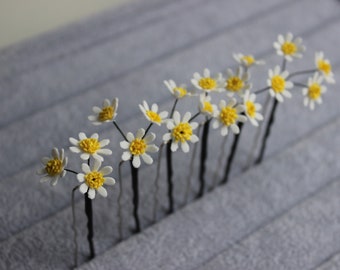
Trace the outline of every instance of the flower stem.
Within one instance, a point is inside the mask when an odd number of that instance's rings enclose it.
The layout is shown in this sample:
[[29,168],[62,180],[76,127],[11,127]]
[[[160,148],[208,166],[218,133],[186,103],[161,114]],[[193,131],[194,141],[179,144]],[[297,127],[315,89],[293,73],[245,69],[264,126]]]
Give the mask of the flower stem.
[[253,93],[258,94],[270,89],[269,85],[268,87],[263,88],[258,90]]
[[74,174],[78,174],[79,173],[73,170],[64,168],[66,169],[63,169],[68,172],[70,172]]
[[122,222],[122,208],[121,201],[123,196],[123,192],[122,177],[121,178],[122,172],[122,166],[125,161],[120,161],[118,169],[118,173],[119,189],[119,194],[117,199],[118,203],[118,226],[119,240],[121,240],[123,239]]
[[87,237],[89,245],[90,253],[89,259],[91,260],[95,257],[95,253],[93,239],[93,216],[92,201],[88,196],[88,192],[84,195],[85,203],[85,211],[87,218],[87,223],[88,233]]
[[294,86],[300,86],[298,87],[308,88],[308,86],[304,84],[296,82],[293,82]]
[[134,205],[133,213],[135,221],[136,231],[136,233],[139,233],[141,231],[140,222],[138,214],[139,203],[139,199],[138,180],[138,168],[135,168],[133,165],[132,160],[131,158],[130,163],[132,179],[133,198],[133,207]]
[[173,192],[173,183],[172,179],[173,175],[172,154],[171,147],[172,140],[171,140],[167,143],[166,148],[167,166],[167,173],[168,191],[169,209],[169,213],[173,213],[174,209]]
[[209,133],[210,119],[206,121],[203,126],[202,138],[201,147],[200,166],[199,179],[200,183],[199,187],[199,191],[197,195],[197,198],[199,198],[203,196],[205,188],[205,181],[206,161],[207,155],[208,137]]
[[78,186],[74,187],[72,191],[71,199],[72,209],[72,217],[73,221],[72,223],[72,227],[74,234],[74,259],[75,269],[78,265],[78,250],[77,235],[76,222],[75,205],[75,191],[79,188],[79,184]]
[[230,170],[235,156],[239,140],[244,123],[239,122],[241,123],[238,124],[239,128],[239,134],[235,134],[231,150],[227,160],[227,163],[225,169],[225,173],[221,182],[221,184],[225,184],[228,182],[229,178]]
[[152,127],[153,123],[150,123],[147,128],[144,135],[143,135],[142,139],[144,139],[151,127]]
[[190,118],[188,122],[190,122],[194,120],[194,119],[200,115],[200,112],[198,112]]
[[274,102],[271,112],[270,116],[265,132],[264,137],[261,144],[260,154],[259,155],[255,162],[255,164],[259,164],[262,162],[264,154],[266,147],[267,140],[270,134],[271,128],[274,122],[274,119],[275,113],[278,103],[277,99],[275,99]]
[[126,137],[118,125],[114,120],[113,122],[112,122],[119,132],[126,142],[127,141],[128,141]]
[[313,73],[317,71],[317,69],[314,69],[310,70],[304,70],[296,72],[290,74],[286,79],[289,79],[295,76],[300,75],[308,74]]
[[171,110],[170,117],[171,119],[173,115],[178,102],[178,98],[176,98],[176,99]]
[[159,183],[160,170],[162,154],[164,145],[164,143],[163,142],[160,146],[158,156],[157,168],[155,182],[154,202],[153,215],[153,221],[156,222],[157,220],[158,199]]

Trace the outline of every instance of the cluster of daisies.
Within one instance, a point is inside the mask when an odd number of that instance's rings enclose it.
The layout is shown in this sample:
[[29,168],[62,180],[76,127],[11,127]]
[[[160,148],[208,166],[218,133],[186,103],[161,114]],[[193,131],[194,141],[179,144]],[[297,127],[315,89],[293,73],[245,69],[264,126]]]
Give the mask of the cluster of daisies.
[[[199,116],[204,116],[204,121],[212,121],[212,127],[216,129],[220,128],[221,135],[226,137],[230,132],[236,135],[240,132],[240,124],[248,121],[256,127],[263,118],[261,111],[261,104],[256,102],[257,94],[268,93],[279,102],[283,102],[285,98],[290,98],[292,95],[290,91],[293,87],[301,87],[304,98],[303,104],[313,110],[316,103],[320,104],[326,89],[325,83],[335,83],[331,65],[322,52],[316,52],[315,57],[315,67],[311,70],[289,73],[285,64],[302,57],[305,50],[301,38],[296,38],[289,32],[286,36],[279,35],[274,47],[278,55],[282,56],[284,65],[269,69],[266,88],[254,91],[250,82],[250,69],[255,66],[264,64],[264,61],[255,59],[252,55],[234,54],[234,58],[239,64],[236,70],[228,69],[226,73],[211,74],[210,69],[204,69],[203,73],[194,73],[191,82],[194,89],[189,89],[186,85],[176,84],[173,80],[163,81],[174,98],[174,103],[170,111],[160,111],[157,104],[149,104],[144,100],[139,106],[140,110],[149,122],[147,129],[140,128],[135,134],[129,132],[125,134],[119,127],[116,121],[118,106],[118,99],[105,99],[101,107],[93,107],[93,114],[87,118],[95,125],[113,123],[122,137],[120,144],[122,151],[121,160],[126,161],[131,161],[135,168],[140,168],[142,161],[147,164],[154,163],[151,154],[159,151],[159,147],[154,144],[156,134],[151,132],[152,125],[164,125],[166,130],[162,136],[164,144],[171,143],[171,151],[175,152],[179,149],[186,153],[190,151],[190,143],[198,143],[200,134],[194,134],[199,124],[193,120]],[[111,166],[102,166],[105,156],[112,155],[112,149],[106,148],[109,144],[109,139],[100,139],[97,133],[88,136],[80,131],[78,138],[70,138],[70,151],[79,155],[84,162],[81,167],[83,171],[79,173],[67,168],[67,157],[65,157],[64,150],[53,149],[50,157],[42,158],[43,167],[38,173],[42,175],[41,182],[51,181],[52,186],[57,184],[58,179],[65,176],[67,172],[75,173],[79,183],[79,191],[92,199],[96,197],[96,192],[105,197],[108,195],[104,185],[115,185],[115,179],[109,176],[113,170]],[[197,99],[197,113],[187,112],[182,114],[176,110],[177,102],[185,98],[192,98]],[[306,84],[296,83],[290,80],[296,76],[310,73],[311,75]]]

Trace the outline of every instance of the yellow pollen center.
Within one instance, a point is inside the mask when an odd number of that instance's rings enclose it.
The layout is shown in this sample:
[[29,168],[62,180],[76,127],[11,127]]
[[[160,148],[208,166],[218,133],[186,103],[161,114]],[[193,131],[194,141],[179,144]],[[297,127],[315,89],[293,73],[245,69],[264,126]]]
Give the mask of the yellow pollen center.
[[271,78],[271,86],[275,93],[280,93],[284,91],[285,89],[285,85],[286,83],[284,78],[278,75],[276,75]]
[[318,83],[314,83],[310,85],[308,89],[308,97],[313,100],[314,100],[318,99],[321,95],[321,87]]
[[242,60],[246,62],[248,66],[252,65],[255,61],[254,57],[250,55],[246,55],[248,56],[244,56],[243,55]]
[[246,110],[249,117],[254,118],[256,113],[256,108],[254,103],[250,101],[246,101]]
[[98,114],[98,121],[99,121],[103,122],[108,120],[112,120],[114,112],[114,108],[112,106],[108,106],[101,109],[103,110]]
[[102,186],[103,186],[105,180],[102,173],[97,171],[93,171],[85,175],[85,181],[88,187],[92,189],[97,189]]
[[185,96],[186,96],[187,92],[187,90],[183,88],[179,87],[176,87],[172,90],[177,93],[179,98],[181,98]]
[[212,104],[208,101],[205,101],[203,104],[203,111],[206,112],[213,113],[213,108]]
[[83,151],[87,153],[92,154],[96,153],[96,151],[100,149],[100,144],[98,140],[94,138],[87,138],[85,139],[84,139],[79,142],[79,146]]
[[331,64],[323,60],[319,60],[318,63],[318,69],[325,73],[325,74],[329,74],[332,70]]
[[48,175],[53,176],[57,175],[61,173],[63,169],[62,161],[59,159],[52,159],[48,161],[45,167],[45,169]]
[[146,151],[147,145],[143,139],[135,138],[130,144],[130,145],[129,149],[132,155],[141,155],[145,153]]
[[227,85],[226,88],[231,91],[233,92],[237,92],[241,90],[244,86],[244,82],[238,77],[236,76],[232,76],[234,77],[230,77],[227,81]]
[[217,84],[215,80],[209,77],[205,77],[207,78],[201,78],[198,83],[201,88],[206,90],[210,90],[215,89]]
[[172,135],[176,142],[180,141],[181,142],[189,141],[192,135],[193,134],[191,125],[188,123],[179,123],[172,131]]
[[159,114],[155,112],[149,110],[149,111],[146,112],[146,114],[149,118],[151,122],[161,123],[162,120]]
[[223,108],[220,113],[220,117],[221,121],[224,125],[229,126],[235,123],[238,117],[236,109],[231,107],[226,106],[226,107]]
[[289,42],[287,41],[283,43],[281,47],[282,52],[286,55],[291,55],[295,54],[297,50],[297,46],[292,42]]

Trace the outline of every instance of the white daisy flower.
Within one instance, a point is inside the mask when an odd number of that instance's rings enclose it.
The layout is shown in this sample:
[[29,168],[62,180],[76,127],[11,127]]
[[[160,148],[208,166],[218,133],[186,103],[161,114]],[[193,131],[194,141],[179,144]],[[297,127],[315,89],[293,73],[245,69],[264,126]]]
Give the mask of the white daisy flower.
[[218,74],[216,78],[212,78],[210,74],[210,70],[206,68],[203,72],[203,76],[202,76],[198,73],[197,72],[193,74],[193,78],[191,80],[192,84],[198,89],[206,92],[210,92],[215,91],[219,92],[223,91],[223,89],[225,85],[225,81],[223,78],[221,73]]
[[158,105],[156,104],[152,104],[151,109],[150,108],[146,101],[143,101],[143,105],[140,104],[139,107],[142,112],[147,119],[148,120],[152,123],[154,123],[160,126],[166,119],[164,119],[168,116],[168,112],[165,111],[158,113]]
[[240,64],[248,68],[255,65],[262,65],[266,63],[262,60],[256,60],[253,55],[244,55],[240,53],[234,54],[233,53],[233,58]]
[[92,123],[94,125],[100,125],[105,122],[110,122],[114,120],[117,114],[118,104],[118,98],[114,98],[111,103],[109,99],[105,99],[103,102],[102,108],[95,106],[92,109],[94,113],[94,115],[92,115],[88,116],[88,118]]
[[199,109],[201,113],[209,117],[215,117],[217,113],[217,106],[212,104],[211,101],[211,97],[204,94],[203,93],[200,97]]
[[268,72],[269,78],[267,81],[267,84],[270,88],[269,92],[271,96],[276,98],[279,102],[283,102],[283,96],[287,98],[291,98],[291,93],[286,89],[290,89],[294,86],[292,82],[286,80],[286,79],[289,75],[289,71],[285,71],[281,72],[281,68],[277,65],[272,71],[271,68]]
[[250,77],[248,72],[244,72],[243,68],[241,66],[239,67],[238,67],[237,71],[234,75],[234,72],[230,69],[227,70],[227,74],[228,76],[226,80],[226,84],[225,88],[228,92],[227,96],[231,97],[236,93],[237,93],[241,96],[242,96],[244,91],[250,89],[252,85],[248,83],[249,77]]
[[175,110],[172,121],[167,121],[167,127],[170,132],[163,135],[163,139],[166,143],[171,140],[171,151],[174,152],[179,148],[179,144],[181,144],[181,148],[183,152],[187,153],[190,149],[188,141],[195,143],[199,140],[197,136],[192,132],[198,127],[198,123],[194,122],[189,122],[191,116],[190,112],[185,113],[182,119],[179,112]]
[[139,168],[141,164],[140,156],[145,163],[149,165],[153,163],[153,158],[146,152],[155,153],[160,149],[154,144],[149,144],[155,139],[156,135],[152,132],[144,137],[146,131],[142,128],[136,132],[136,137],[130,132],[128,132],[126,137],[128,141],[121,141],[120,144],[121,148],[128,151],[123,152],[122,156],[122,160],[126,161],[132,159],[133,166],[136,168]]
[[323,81],[324,78],[317,73],[315,73],[313,77],[308,79],[308,88],[303,88],[302,91],[303,95],[305,96],[304,101],[304,105],[309,107],[313,111],[315,107],[315,103],[321,104],[322,102],[322,94],[326,92],[326,90],[327,90],[325,86],[321,85]]
[[66,174],[65,168],[67,164],[68,160],[68,158],[64,156],[64,149],[61,149],[60,154],[57,148],[53,148],[51,152],[51,157],[44,157],[42,160],[43,168],[37,171],[37,174],[42,176],[40,180],[41,183],[46,182],[50,180],[51,185],[55,186],[60,178],[65,176]]
[[74,138],[69,138],[70,143],[75,146],[73,146],[69,147],[70,150],[75,153],[80,153],[80,158],[84,160],[88,160],[91,156],[95,159],[96,159],[102,162],[104,160],[102,156],[100,155],[111,155],[112,151],[108,149],[103,148],[103,147],[108,145],[110,141],[109,139],[105,139],[100,141],[98,139],[98,134],[96,133],[92,134],[91,138],[86,137],[85,133],[81,132],[80,132],[78,136],[79,136],[79,140],[78,140]]
[[278,55],[283,56],[288,61],[292,61],[294,57],[295,58],[302,58],[302,54],[305,50],[305,48],[302,44],[302,38],[298,37],[294,38],[294,37],[292,33],[287,33],[285,37],[283,35],[279,35],[278,37],[278,41],[273,43],[273,45],[276,50]]
[[115,179],[111,177],[105,177],[112,172],[112,166],[106,166],[100,169],[101,165],[101,161],[95,159],[93,163],[92,170],[89,165],[85,163],[82,164],[82,170],[84,173],[77,174],[77,178],[79,182],[83,182],[79,187],[79,191],[83,194],[87,193],[90,199],[94,199],[97,191],[102,197],[107,197],[107,192],[103,185],[111,185],[111,186],[115,184]]
[[213,128],[216,129],[221,125],[222,126],[221,131],[221,135],[225,137],[228,133],[229,128],[231,129],[234,134],[238,134],[240,131],[237,122],[244,122],[248,119],[245,116],[240,114],[240,113],[244,112],[244,105],[237,105],[237,102],[235,98],[231,98],[231,99],[228,104],[223,100],[220,101],[219,106],[220,110],[218,115],[216,119],[214,120],[213,124]]
[[191,93],[187,90],[186,85],[183,84],[179,86],[177,86],[175,82],[172,80],[166,81],[165,79],[164,83],[170,92],[175,98],[180,99],[191,95]]
[[245,93],[243,100],[245,109],[245,113],[248,118],[250,121],[254,126],[258,126],[259,125],[258,121],[263,121],[263,116],[259,112],[262,108],[261,104],[257,103],[255,103],[256,97],[256,95],[247,90]]
[[324,53],[322,52],[316,52],[315,57],[315,63],[316,67],[322,74],[324,78],[327,83],[334,84],[335,82],[334,75],[332,71],[332,67],[329,61],[329,60],[324,58]]

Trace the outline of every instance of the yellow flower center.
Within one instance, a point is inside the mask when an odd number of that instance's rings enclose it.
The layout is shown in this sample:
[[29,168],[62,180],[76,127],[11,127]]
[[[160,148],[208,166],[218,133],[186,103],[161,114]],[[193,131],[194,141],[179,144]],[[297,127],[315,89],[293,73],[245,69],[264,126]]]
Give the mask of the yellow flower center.
[[256,108],[254,103],[250,101],[246,101],[246,110],[249,117],[254,118],[256,113]]
[[53,176],[57,175],[61,173],[63,169],[62,161],[59,159],[52,159],[48,161],[45,167],[45,169],[48,175]]
[[323,60],[319,60],[318,63],[318,69],[325,73],[326,75],[328,74],[332,71],[332,67],[331,64]]
[[130,144],[130,145],[129,149],[132,155],[141,155],[145,153],[146,151],[147,145],[144,140],[145,139],[135,138]]
[[297,46],[292,42],[289,42],[287,41],[283,43],[281,47],[282,52],[286,55],[291,55],[295,54],[297,50]]
[[236,76],[232,76],[234,77],[230,77],[227,81],[227,85],[226,88],[231,91],[233,92],[237,92],[243,88],[244,87],[244,83],[241,78],[240,78]]
[[201,109],[205,112],[213,113],[213,108],[212,104],[208,101],[205,101],[203,104],[203,109]]
[[314,100],[318,99],[321,95],[321,87],[318,83],[314,83],[310,85],[308,89],[308,97],[313,100]]
[[87,153],[92,154],[96,153],[96,151],[100,149],[100,144],[98,140],[94,138],[87,138],[85,139],[84,139],[79,142],[79,146],[83,151]]
[[97,171],[93,171],[85,175],[85,181],[88,187],[92,189],[97,189],[103,185],[105,180],[102,173]]
[[178,97],[181,98],[185,96],[186,96],[187,92],[187,90],[183,88],[179,87],[176,87],[172,90],[177,93],[178,93]]
[[280,93],[284,91],[285,89],[285,85],[286,83],[284,78],[278,75],[276,75],[271,78],[271,86],[275,93]]
[[161,123],[162,120],[159,114],[155,112],[148,110],[150,111],[146,111],[146,114],[149,118],[151,122]]
[[215,89],[217,84],[215,80],[209,77],[205,78],[201,78],[198,83],[201,88],[206,90],[210,90]]
[[252,65],[255,61],[254,57],[250,55],[245,55],[247,56],[243,56],[242,59],[244,61],[247,63],[247,67],[248,66]]
[[226,106],[226,107],[223,108],[220,113],[220,117],[221,121],[224,125],[229,126],[235,123],[238,117],[236,109],[231,107]]
[[108,106],[101,109],[103,110],[98,114],[98,121],[99,121],[103,122],[108,120],[112,120],[114,112],[114,108],[112,106]]
[[183,142],[184,142],[191,139],[192,134],[193,134],[191,125],[188,123],[179,123],[172,131],[172,135],[176,142],[180,141]]

